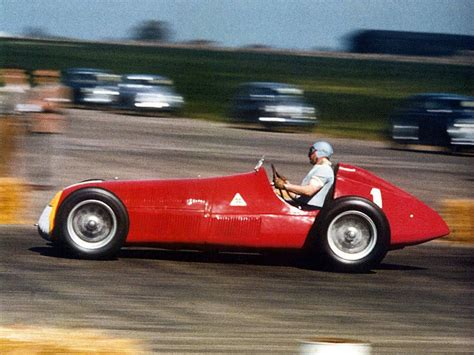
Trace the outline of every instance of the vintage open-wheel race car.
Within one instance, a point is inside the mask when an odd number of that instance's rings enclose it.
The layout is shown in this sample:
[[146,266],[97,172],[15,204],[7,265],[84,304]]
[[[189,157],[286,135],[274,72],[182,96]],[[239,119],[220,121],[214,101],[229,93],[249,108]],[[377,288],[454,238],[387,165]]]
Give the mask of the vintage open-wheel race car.
[[448,226],[435,211],[408,193],[361,168],[341,163],[335,166],[335,182],[322,208],[317,209],[284,200],[276,194],[264,168],[262,159],[252,172],[220,177],[184,179],[119,181],[91,180],[72,185],[58,192],[45,208],[39,219],[38,228],[40,235],[69,255],[87,259],[114,258],[122,247],[145,246],[223,250],[254,250],[295,249],[302,250],[312,260],[339,271],[350,272],[364,272],[377,267],[388,251],[425,242],[449,234]]

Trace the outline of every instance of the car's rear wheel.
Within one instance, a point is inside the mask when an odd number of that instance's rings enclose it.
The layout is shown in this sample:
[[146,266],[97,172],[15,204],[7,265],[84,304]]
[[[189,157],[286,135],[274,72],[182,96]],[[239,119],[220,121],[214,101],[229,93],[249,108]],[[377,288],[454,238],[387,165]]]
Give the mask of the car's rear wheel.
[[104,190],[92,188],[76,191],[63,202],[60,209],[58,217],[58,242],[66,251],[74,256],[89,259],[101,259],[114,257],[122,246],[128,233],[128,217],[125,208],[118,198],[112,194]]
[[390,232],[388,223],[381,209],[369,201],[358,197],[347,197],[335,201],[324,211],[319,219],[320,227],[318,228],[317,247],[322,253],[324,263],[332,269],[347,272],[366,272],[376,267],[382,260],[386,254],[390,243]]

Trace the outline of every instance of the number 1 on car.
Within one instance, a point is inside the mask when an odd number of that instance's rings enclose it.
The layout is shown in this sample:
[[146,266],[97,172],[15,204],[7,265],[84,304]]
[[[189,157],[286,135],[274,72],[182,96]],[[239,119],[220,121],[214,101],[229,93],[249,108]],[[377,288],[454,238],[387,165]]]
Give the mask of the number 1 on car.
[[382,208],[382,197],[381,190],[378,188],[372,188],[371,192],[369,193],[372,195],[372,199],[375,204],[381,208]]

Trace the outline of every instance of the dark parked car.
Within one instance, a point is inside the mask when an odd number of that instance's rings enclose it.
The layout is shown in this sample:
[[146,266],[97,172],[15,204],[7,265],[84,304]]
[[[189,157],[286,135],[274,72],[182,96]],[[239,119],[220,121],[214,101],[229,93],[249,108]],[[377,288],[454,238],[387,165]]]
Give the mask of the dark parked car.
[[464,147],[472,148],[474,145],[474,97],[450,94],[419,94],[408,98],[402,106],[391,117],[391,137],[395,142],[402,143],[442,146],[448,147],[454,150]]
[[313,127],[317,122],[316,109],[307,103],[303,95],[303,91],[295,86],[283,83],[263,82],[251,82],[240,85],[233,100],[231,115],[234,121],[252,123],[259,123],[269,128],[277,126],[300,126]]
[[63,72],[62,77],[63,84],[71,88],[74,104],[87,105],[112,105],[116,103],[118,99],[118,90],[117,85],[121,77],[105,70],[89,68],[72,68]]
[[171,80],[163,76],[136,74],[130,74],[122,76],[122,82],[118,85],[120,94],[119,103],[119,107],[123,109],[132,110],[163,112],[175,112],[181,109],[184,103],[183,97],[177,93]]

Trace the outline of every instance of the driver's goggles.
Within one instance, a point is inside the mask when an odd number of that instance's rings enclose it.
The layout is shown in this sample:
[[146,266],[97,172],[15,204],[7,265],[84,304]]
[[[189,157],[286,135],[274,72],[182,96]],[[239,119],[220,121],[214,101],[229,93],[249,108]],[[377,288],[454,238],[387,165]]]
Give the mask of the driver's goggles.
[[318,150],[313,147],[315,146],[311,146],[308,153],[308,157],[311,157],[313,154],[314,153]]

